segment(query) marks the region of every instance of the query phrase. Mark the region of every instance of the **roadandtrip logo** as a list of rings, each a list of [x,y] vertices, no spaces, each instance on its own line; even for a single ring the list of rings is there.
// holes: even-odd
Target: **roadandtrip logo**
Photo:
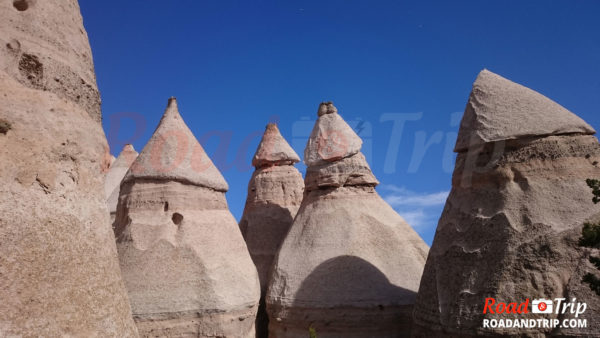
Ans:
[[[523,315],[525,318],[484,318],[482,324],[483,328],[488,328],[492,329],[501,328],[547,328],[551,329],[558,328],[587,328],[587,320],[578,317],[586,311],[588,305],[584,302],[578,302],[574,297],[569,303],[566,298],[544,299],[535,299],[531,301],[528,299],[521,303],[514,302],[508,303],[502,302],[498,302],[493,298],[486,298],[483,311],[483,314],[501,314]],[[529,313],[539,315],[545,315],[563,318],[562,320],[558,318],[526,318]]]
[[[552,300],[540,299],[532,301],[532,313],[545,314],[547,314],[552,313],[553,309],[553,304]]]

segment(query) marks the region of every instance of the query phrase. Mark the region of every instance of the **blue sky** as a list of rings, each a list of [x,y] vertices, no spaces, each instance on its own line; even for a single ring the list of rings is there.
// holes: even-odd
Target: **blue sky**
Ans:
[[[170,96],[177,96],[182,116],[222,172],[230,186],[227,198],[234,216],[240,219],[245,201],[247,184],[251,174],[250,159],[267,122],[277,121],[284,136],[301,156],[320,101],[332,100],[346,119],[366,142],[363,149],[380,184],[378,191],[430,244],[450,185],[454,157],[452,151],[460,118],[476,75],[483,67],[540,92],[582,117],[596,129],[600,129],[600,33],[600,1],[448,1],[428,2],[374,1],[154,1],[80,0],[84,23],[90,39],[103,103],[104,125],[113,153],[118,153],[123,143],[131,142],[138,151],[144,146],[158,122]]]

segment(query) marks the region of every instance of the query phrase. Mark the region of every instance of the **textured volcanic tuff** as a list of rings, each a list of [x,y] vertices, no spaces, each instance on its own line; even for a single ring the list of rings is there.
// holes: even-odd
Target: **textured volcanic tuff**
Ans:
[[[138,156],[138,154],[131,144],[126,144],[123,148],[118,157],[111,164],[105,178],[105,194],[111,218],[111,224],[113,224],[115,217],[119,194],[120,188],[120,184],[122,180],[132,164]]]
[[[255,318],[260,295],[260,288],[257,273],[235,219],[229,211],[225,197],[226,182],[182,119],[178,111],[176,101],[172,98],[155,132],[122,181],[115,224],[115,233],[123,277],[128,290],[135,321],[142,336],[222,337],[253,337]]]
[[[261,287],[261,300],[257,320],[257,337],[267,337],[268,320],[264,304],[264,297],[267,288],[269,273],[275,256],[292,223],[301,203],[304,186],[302,175],[293,165],[301,160],[281,135],[275,124],[268,124],[262,139],[253,158],[252,164],[256,167],[248,185],[248,194],[244,211],[240,224],[240,228],[248,246],[252,258],[258,270]]]
[[[492,142],[529,137],[535,137],[564,134],[595,134],[594,129],[580,118],[555,102],[537,92],[506,79],[496,74],[484,69],[478,76],[474,84],[461,124],[455,149],[456,152],[464,152],[471,146],[481,145]]]
[[[91,52],[77,2],[73,0],[39,1],[0,1],[0,277],[0,337],[22,336],[133,337],[137,335],[119,268],[116,251],[103,191],[103,178],[110,161],[106,140],[100,124],[101,114]]]
[[[599,176],[600,147],[591,127],[569,111],[539,94],[492,73],[484,69],[475,82],[460,129],[457,145],[458,155],[452,182],[452,189],[439,223],[420,286],[414,313],[416,336],[458,336],[526,333],[533,335],[553,334],[600,335],[599,300],[581,280],[586,272],[593,270],[587,258],[589,252],[577,246],[583,222],[600,210],[600,206],[593,205],[591,192],[584,180]],[[589,328],[576,330],[524,329],[482,329],[483,318],[512,318],[482,313],[486,296],[505,302],[522,302],[527,299],[563,297],[587,302],[588,309],[581,318],[586,318]],[[555,314],[540,317],[529,313],[516,318],[557,318]],[[472,147],[466,147],[468,135],[476,135]],[[572,317],[560,315],[559,319]]]
[[[319,108],[319,116],[306,148],[305,161],[308,165],[305,181],[305,194],[300,208],[275,260],[266,298],[270,337],[306,337],[310,326],[315,329],[318,337],[379,337],[404,336],[409,334],[412,308],[427,254],[428,247],[416,233],[375,191],[377,182],[360,150],[361,140],[337,113],[337,109],[330,103],[323,103]]]

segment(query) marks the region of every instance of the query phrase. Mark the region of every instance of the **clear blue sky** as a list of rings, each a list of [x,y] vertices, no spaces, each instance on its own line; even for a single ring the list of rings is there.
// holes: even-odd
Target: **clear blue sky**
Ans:
[[[453,147],[460,116],[477,73],[484,67],[538,91],[567,107],[600,131],[600,1],[448,1],[426,2],[374,1],[154,1],[79,0],[91,44],[103,103],[104,125],[111,147],[120,147],[129,139],[138,151],[144,146],[163,113],[168,97],[176,96],[184,119],[221,170],[230,187],[227,197],[234,216],[240,219],[245,201],[247,184],[251,174],[250,160],[266,123],[276,119],[283,134],[300,155],[315,118],[318,102],[332,99],[342,115],[362,136],[372,169],[382,184],[378,190],[416,229],[430,245],[450,183],[454,157],[445,149]],[[147,125],[132,141],[135,124],[120,118],[121,131],[114,135],[115,117],[131,112]],[[392,132],[393,119],[414,119],[406,123],[402,133]],[[432,143],[426,152],[419,150],[423,141]],[[205,137],[217,131],[222,137]]]

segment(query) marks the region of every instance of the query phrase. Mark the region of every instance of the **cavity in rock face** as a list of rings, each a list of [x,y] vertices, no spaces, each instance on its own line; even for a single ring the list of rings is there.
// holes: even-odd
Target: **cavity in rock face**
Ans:
[[[115,231],[121,267],[136,322],[141,335],[149,336],[208,337],[255,337],[254,323],[260,295],[260,287],[257,273],[235,219],[229,211],[225,197],[228,187],[226,182],[182,119],[178,111],[175,99],[171,98],[164,114],[152,137],[132,165],[122,182],[115,221]]]
[[[378,183],[360,150],[361,140],[339,115],[331,103],[323,103],[318,110],[319,116],[305,150],[305,161],[308,166],[305,181],[305,192],[300,208],[275,260],[266,298],[270,337],[306,337],[310,327],[316,330],[318,337],[386,337],[409,336],[412,308],[428,250],[427,246],[411,227],[376,193],[375,187]]]
[[[136,337],[137,333],[119,268],[113,232],[110,227],[103,189],[104,174],[108,166],[107,144],[100,122],[100,105],[89,44],[83,25],[77,0],[40,1],[22,0],[0,1],[0,117],[0,121],[7,121],[0,135],[0,336],[13,337],[45,336],[50,337]],[[64,85],[55,82],[54,77],[65,79]]]
[[[258,270],[261,287],[261,300],[257,320],[257,337],[268,337],[268,319],[265,308],[264,299],[273,260],[295,217],[302,199],[304,184],[301,174],[293,165],[301,160],[281,135],[275,124],[268,124],[262,139],[253,158],[252,164],[256,168],[248,185],[248,194],[244,211],[240,224],[240,228],[246,242],[252,258]]]
[[[538,93],[485,70],[476,79],[460,128],[456,149],[458,153],[450,195],[439,223],[420,286],[414,313],[415,323],[414,336],[524,335],[542,335],[597,336],[600,332],[599,300],[581,279],[590,269],[586,250],[577,245],[583,222],[600,211],[600,206],[592,204],[592,194],[584,180],[600,177],[600,169],[592,163],[600,159],[600,146],[591,127],[572,113]],[[579,319],[587,319],[588,327],[584,329],[516,328],[484,329],[482,325],[484,319],[499,318],[497,314],[482,314],[486,297],[505,302],[522,302],[539,298],[554,299],[558,297],[587,302],[587,310]],[[573,314],[561,315],[554,313],[542,317],[546,319],[571,319]]]
[[[122,180],[132,164],[138,156],[138,154],[131,144],[126,144],[119,155],[111,164],[105,178],[105,194],[112,224],[114,223],[120,188],[120,184]]]
[[[11,123],[5,120],[1,119],[0,120],[0,133],[3,134],[7,134],[7,133],[11,128],[12,127]]]
[[[100,97],[97,87],[91,51],[79,11],[79,6],[76,0],[43,1],[39,0],[5,0],[1,5],[2,14],[0,25],[2,36],[0,40],[0,68],[4,69],[6,75],[26,87],[53,93],[58,97],[76,103],[97,122],[101,122]]]

